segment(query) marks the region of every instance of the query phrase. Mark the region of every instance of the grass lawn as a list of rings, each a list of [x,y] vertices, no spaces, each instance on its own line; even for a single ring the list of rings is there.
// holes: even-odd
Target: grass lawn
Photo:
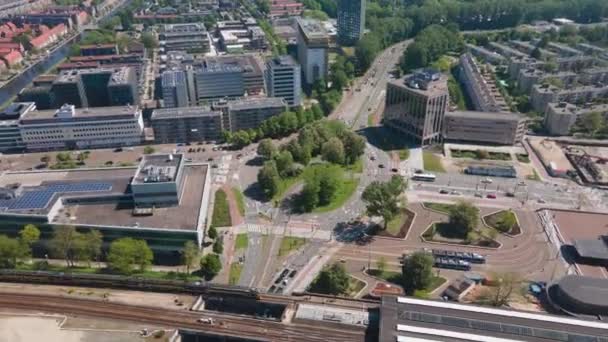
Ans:
[[[516,157],[519,162],[526,163],[530,163],[530,160],[528,155],[524,154],[516,154]]]
[[[242,270],[243,270],[243,266],[241,263],[237,262],[233,262],[230,266],[229,277],[229,285],[235,285],[239,282]]]
[[[400,150],[399,149],[398,153],[400,160],[403,161],[408,159],[410,155],[410,153],[409,149],[405,148]]]
[[[242,233],[237,235],[235,243],[235,248],[236,250],[245,249],[248,247],[248,237],[247,233]]]
[[[184,280],[193,281],[200,280],[200,277],[192,274],[188,275],[184,273],[174,272],[148,271],[141,272],[134,270],[135,271],[127,276],[136,276],[151,279]],[[50,264],[44,268],[45,271],[49,271],[69,273],[96,274],[105,274],[120,275],[120,274],[113,272],[109,269],[104,267],[89,267],[79,266],[70,268],[65,266]],[[22,264],[17,267],[18,270],[38,270],[34,264]],[[97,265],[93,261],[90,265]]]
[[[501,232],[505,233],[516,234],[520,232],[519,227],[517,227],[517,220],[516,216],[514,212],[510,210],[504,210],[484,217],[485,222],[490,226]]]
[[[380,272],[376,269],[371,269],[366,272],[371,275],[381,279],[387,282],[395,284],[400,285],[401,281],[402,273],[400,272],[388,271]],[[448,280],[442,277],[433,276],[430,285],[423,291],[431,292],[438,288]]]
[[[283,256],[288,254],[292,251],[297,250],[305,244],[306,244],[308,240],[304,238],[296,237],[283,237],[282,242],[281,240],[281,245],[278,252],[278,257]]]
[[[393,219],[388,222],[386,231],[392,235],[398,235],[400,232],[402,227],[407,221],[409,217],[408,212],[404,210],[401,210]]]
[[[449,210],[454,206],[452,204],[448,204],[431,202],[423,202],[423,204],[426,208],[441,212],[447,214],[449,214]]]
[[[443,166],[439,157],[430,152],[424,150],[423,155],[423,160],[424,168],[426,171],[435,172],[442,172],[440,173],[446,172]]]
[[[348,296],[350,297],[354,297],[355,296],[365,287],[365,283],[362,281],[355,278],[351,276],[349,280]]]
[[[538,173],[534,168],[533,170],[533,175],[528,175],[527,174],[526,179],[536,181],[541,181],[541,179]]]
[[[347,171],[354,173],[359,173],[359,174],[363,172],[363,159],[361,158],[359,158],[356,162],[351,165],[346,166],[345,165],[344,170]]]
[[[216,190],[212,219],[212,226],[217,227],[228,227],[232,225],[230,214],[229,206],[226,193],[222,189]]]
[[[312,210],[313,213],[323,213],[332,211],[337,209],[343,206],[346,201],[354,194],[357,188],[359,181],[358,177],[353,179],[344,179],[341,187],[339,187],[331,202],[327,205],[318,207]]]
[[[233,186],[232,191],[235,197],[237,203],[238,209],[241,215],[245,215],[245,202],[243,193],[238,188],[234,187]]]
[[[276,194],[273,196],[272,200],[275,201],[280,201],[288,190],[297,183],[302,180],[302,174],[296,177],[284,178],[280,178],[278,185],[278,189]]]

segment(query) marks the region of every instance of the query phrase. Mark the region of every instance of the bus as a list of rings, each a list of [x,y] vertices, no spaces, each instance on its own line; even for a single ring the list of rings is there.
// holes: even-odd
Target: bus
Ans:
[[[411,178],[411,179],[419,181],[424,181],[433,182],[436,180],[436,176],[433,174],[428,174],[422,173],[420,174],[414,174]]]
[[[470,271],[471,267],[470,263],[466,261],[454,258],[434,257],[434,266],[438,268],[454,269],[457,270]]]

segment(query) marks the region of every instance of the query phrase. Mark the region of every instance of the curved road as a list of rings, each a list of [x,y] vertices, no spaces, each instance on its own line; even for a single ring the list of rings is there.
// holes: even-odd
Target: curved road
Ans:
[[[91,300],[42,295],[25,295],[14,293],[0,293],[0,306],[4,308],[38,310],[69,315],[79,315],[102,318],[124,320],[174,328],[186,328],[192,330],[224,335],[258,339],[262,338],[271,341],[326,341],[330,342],[353,341],[365,341],[365,331],[348,327],[342,329],[325,327],[315,323],[314,327],[302,324],[285,324],[277,322],[266,321],[245,317],[234,316],[213,312],[199,312],[170,310],[162,308],[135,306]],[[217,322],[213,325],[207,325],[195,322],[199,317],[213,317]]]

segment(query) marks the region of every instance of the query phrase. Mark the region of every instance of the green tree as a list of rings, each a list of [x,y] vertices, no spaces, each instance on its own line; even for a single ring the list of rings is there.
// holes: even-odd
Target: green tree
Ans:
[[[28,255],[25,245],[16,239],[10,238],[5,235],[0,235],[0,268],[15,268],[20,260]]]
[[[300,203],[302,211],[306,212],[310,212],[318,205],[319,201],[319,194],[320,186],[319,182],[314,179],[306,180],[304,186],[300,195]]]
[[[271,139],[264,139],[260,141],[257,149],[257,153],[261,156],[268,160],[274,158],[272,157],[278,153],[278,149],[277,148],[274,144]]]
[[[75,259],[81,261],[85,261],[89,267],[90,266],[90,262],[98,259],[101,254],[101,249],[103,242],[103,237],[101,233],[97,230],[92,229],[86,233],[78,233],[74,246],[75,254]]]
[[[380,257],[376,262],[376,268],[381,274],[385,272],[387,267],[387,263],[386,258],[382,257]]]
[[[71,156],[69,153],[65,152],[59,152],[61,153],[57,153],[56,158],[57,162],[62,163],[71,161]]]
[[[364,138],[353,132],[349,131],[342,137],[342,142],[344,147],[345,163],[348,164],[352,164],[356,162],[363,154],[365,150],[366,143]]]
[[[241,148],[248,145],[252,142],[251,138],[248,132],[244,130],[240,130],[242,131],[238,131],[232,135],[232,138],[230,142],[237,148]]]
[[[155,151],[154,147],[150,146],[145,146],[147,147],[144,147],[143,153],[146,154],[151,154],[155,153]]]
[[[321,271],[316,279],[311,286],[310,291],[313,292],[334,295],[346,294],[348,292],[349,284],[349,277],[343,265],[335,263]]]
[[[319,185],[319,191],[318,196],[320,205],[327,205],[331,202],[335,195],[341,184],[341,174],[337,168],[331,167],[326,167],[321,170],[317,176],[318,181]]]
[[[208,227],[207,236],[212,239],[216,239],[218,235],[217,229],[213,226]]]
[[[490,158],[488,157],[490,156],[488,151],[486,150],[475,150],[476,158],[482,160]]]
[[[518,276],[514,273],[496,273],[491,275],[490,279],[492,279],[492,284],[480,297],[480,301],[484,304],[499,307],[504,306],[508,304],[514,292],[518,287],[521,282]]]
[[[276,155],[275,160],[277,170],[280,176],[284,178],[294,175],[294,162],[292,154],[289,151],[285,150]]]
[[[193,241],[186,241],[180,253],[181,253],[182,262],[186,267],[186,274],[190,274],[190,268],[194,266],[195,261],[196,261],[199,254],[199,249]]]
[[[107,258],[108,264],[110,268],[122,274],[129,274],[133,272],[133,266],[137,265],[140,272],[142,272],[152,263],[153,257],[152,251],[144,240],[138,240],[131,238],[122,238],[111,242]]]
[[[345,159],[345,154],[344,147],[342,142],[339,138],[335,137],[329,140],[322,145],[322,153],[323,159],[329,162],[337,164],[343,164]]]
[[[449,209],[449,221],[451,228],[457,234],[464,237],[476,227],[479,219],[479,210],[474,206],[470,203],[461,201]]]
[[[51,239],[49,242],[50,250],[52,255],[64,259],[68,267],[72,267],[75,266],[76,254],[78,247],[78,242],[80,234],[74,226],[60,226],[53,229],[53,234]]]
[[[40,236],[40,230],[35,225],[31,224],[28,224],[19,232],[20,236],[20,241],[24,243],[29,247],[30,247],[39,240]]]
[[[404,258],[402,269],[402,284],[404,289],[407,294],[411,294],[415,291],[425,289],[431,285],[433,276],[432,269],[434,262],[434,260],[431,254],[424,252],[416,252]]]
[[[508,233],[517,223],[517,220],[515,214],[511,211],[506,212],[497,223],[497,227],[496,228],[502,232]]]
[[[158,41],[154,34],[151,32],[144,32],[141,36],[141,42],[147,50],[148,49],[153,49],[157,47],[158,47]]]
[[[46,167],[47,165],[47,168],[51,160],[51,157],[49,155],[45,155],[40,158],[40,162],[45,164]]]
[[[536,59],[541,59],[542,57],[542,53],[540,49],[541,48],[535,47],[530,54],[530,56]]]
[[[584,115],[581,120],[582,125],[589,133],[594,134],[602,127],[604,119],[603,118],[600,112],[592,112],[591,113]]]
[[[274,160],[264,162],[264,165],[257,175],[257,179],[260,186],[265,195],[269,198],[271,198],[278,192],[280,179],[276,164]]]
[[[221,270],[222,266],[219,255],[215,254],[207,254],[201,258],[200,263],[200,271],[204,278],[208,281],[213,279]]]
[[[399,212],[399,199],[402,193],[405,189],[405,184],[400,176],[394,175],[389,182],[385,182],[375,181],[369,184],[364,190],[362,194],[362,199],[366,204],[367,214],[371,216],[379,216],[383,218],[384,222],[384,229],[386,229],[388,222]]]
[[[221,255],[223,252],[223,243],[222,239],[216,239],[214,243],[212,248],[214,253],[219,254]]]

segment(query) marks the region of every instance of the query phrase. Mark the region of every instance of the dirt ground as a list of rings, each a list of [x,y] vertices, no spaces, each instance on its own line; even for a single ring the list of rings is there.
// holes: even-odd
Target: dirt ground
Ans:
[[[77,297],[86,299],[103,300],[105,294],[108,301],[124,304],[160,307],[170,309],[174,309],[177,307],[183,307],[186,311],[193,303],[197,299],[193,296],[179,295],[159,293],[132,291],[78,287],[43,285],[39,285],[7,283],[0,283],[0,291],[5,292],[58,295],[64,296]],[[174,301],[176,298],[183,304],[179,306]]]

